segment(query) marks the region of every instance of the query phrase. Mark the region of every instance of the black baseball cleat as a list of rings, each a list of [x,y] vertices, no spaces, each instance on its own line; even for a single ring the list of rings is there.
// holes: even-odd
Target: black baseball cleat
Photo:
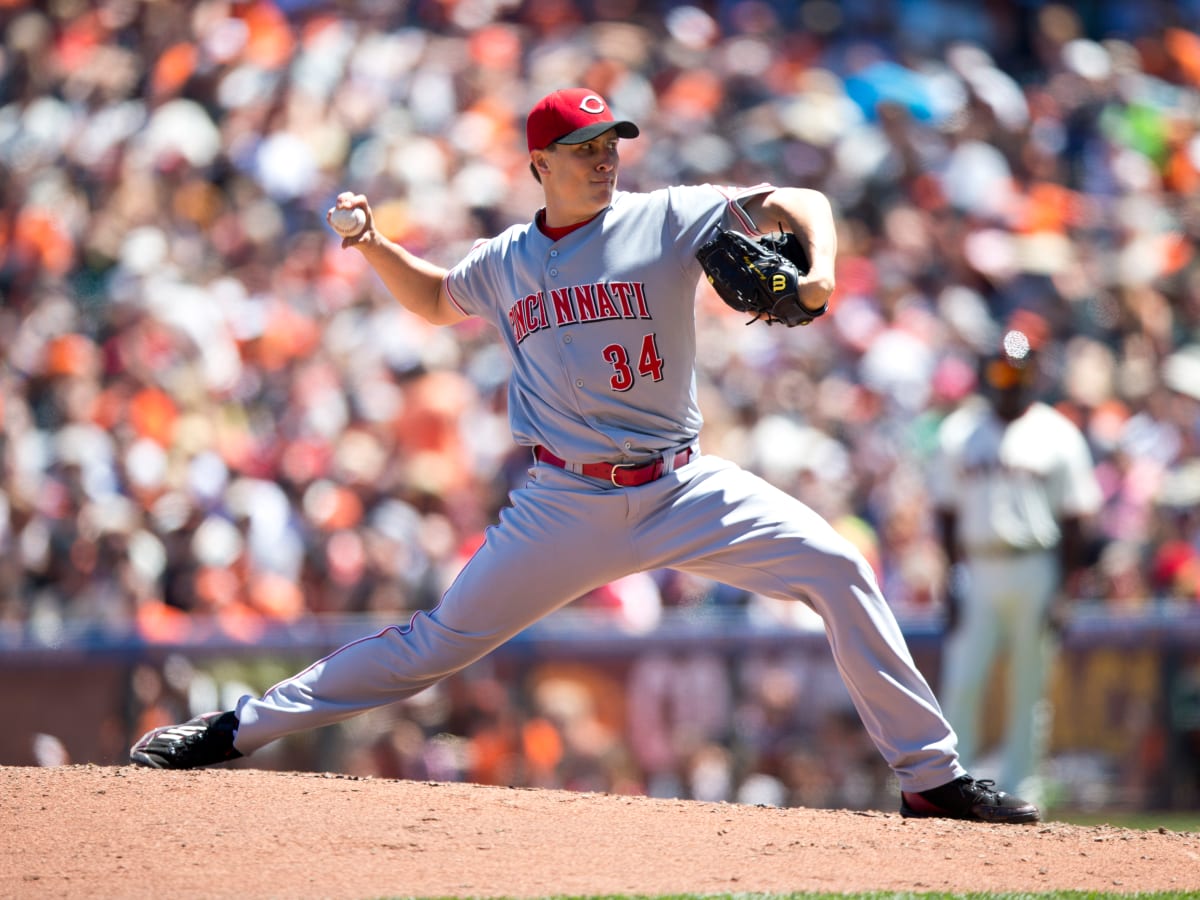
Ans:
[[[162,769],[192,769],[229,761],[243,756],[234,748],[233,742],[239,722],[234,711],[204,713],[182,724],[156,728],[145,734],[130,750],[130,761],[136,765]]]
[[[937,817],[1012,824],[1034,823],[1040,821],[1040,812],[1034,804],[995,789],[995,783],[990,780],[976,780],[967,774],[944,785],[918,793],[902,792],[900,814],[906,818],[924,818]]]

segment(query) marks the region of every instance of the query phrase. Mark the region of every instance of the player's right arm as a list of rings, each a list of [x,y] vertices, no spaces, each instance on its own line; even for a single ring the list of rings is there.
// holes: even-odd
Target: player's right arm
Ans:
[[[405,308],[433,324],[446,325],[457,323],[466,317],[451,300],[445,286],[447,270],[415,255],[402,246],[392,241],[375,229],[371,209],[364,196],[347,192],[338,195],[336,206],[342,208],[362,208],[367,216],[366,228],[356,236],[343,238],[342,247],[358,249],[390,292]]]

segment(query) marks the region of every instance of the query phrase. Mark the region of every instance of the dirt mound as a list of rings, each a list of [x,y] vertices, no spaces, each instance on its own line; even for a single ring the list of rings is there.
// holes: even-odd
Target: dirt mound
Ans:
[[[0,897],[265,897],[510,896],[851,891],[1040,891],[1063,889],[1127,892],[1200,889],[1200,834],[1066,825],[992,826],[936,820],[906,821],[896,813],[784,809],[569,792],[398,781],[244,769],[162,772],[125,767],[74,766],[58,768],[0,767]]]

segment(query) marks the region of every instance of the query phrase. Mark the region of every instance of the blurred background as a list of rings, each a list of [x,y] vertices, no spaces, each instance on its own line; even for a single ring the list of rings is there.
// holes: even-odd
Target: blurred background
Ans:
[[[975,392],[978,364],[1014,313],[1036,313],[1046,324],[1044,397],[1084,429],[1105,495],[1088,577],[1079,591],[1045,706],[1047,803],[1054,810],[1200,810],[1200,33],[1200,2],[1106,0],[1064,5],[1024,0],[589,2],[582,0],[293,1],[0,0],[0,718],[0,765],[123,764],[136,735],[262,690],[340,644],[433,607],[530,463],[506,429],[506,359],[488,328],[472,322],[440,331],[407,314],[326,227],[323,214],[342,189],[369,195],[381,230],[421,255],[449,266],[477,239],[531,218],[541,194],[528,172],[523,116],[536,98],[563,85],[589,85],[642,127],[642,138],[622,144],[624,189],[688,182],[799,185],[826,191],[841,221],[838,290],[829,315],[807,330],[749,328],[702,284],[697,293],[704,451],[732,458],[813,505],[865,550],[928,678],[939,674],[947,566],[935,534],[927,477],[938,423]],[[819,627],[804,611],[668,572],[646,572],[581,598],[492,655],[414,700],[271,746],[242,765],[788,805],[895,809],[895,785],[850,706]]]

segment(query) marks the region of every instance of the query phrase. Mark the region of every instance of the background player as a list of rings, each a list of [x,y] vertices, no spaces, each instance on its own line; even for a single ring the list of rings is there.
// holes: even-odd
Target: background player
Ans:
[[[726,460],[700,454],[695,375],[695,291],[700,271],[695,251],[720,227],[737,227],[753,235],[782,226],[800,237],[812,266],[800,287],[805,308],[823,310],[834,288],[835,228],[827,198],[815,191],[767,185],[738,189],[700,185],[637,193],[617,192],[618,140],[639,135],[636,124],[614,119],[602,97],[580,88],[543,97],[526,120],[530,163],[546,199],[534,220],[481,243],[448,272],[416,256],[377,233],[366,197],[342,193],[336,205],[364,209],[368,227],[343,243],[360,251],[402,305],[433,323],[452,324],[476,315],[495,325],[513,361],[508,400],[513,435],[534,457],[528,479],[434,610],[346,646],[258,697],[243,696],[236,709],[150,732],[134,745],[130,758],[142,765],[184,769],[237,758],[291,732],[334,723],[368,709],[410,697],[479,658],[535,621],[589,591],[633,571],[672,567],[770,597],[808,602],[823,618],[836,663],[871,737],[900,780],[903,813],[1011,822],[1037,821],[1037,807],[970,778],[957,760],[954,735],[912,659],[867,561],[808,506]]]
[[[949,611],[940,696],[959,738],[959,752],[967,765],[976,765],[984,717],[995,718],[986,701],[993,664],[1002,657],[1007,660],[1005,731],[1003,741],[1001,777],[1027,796],[1040,796],[1041,787],[1034,774],[1046,735],[1044,689],[1056,646],[1055,626],[1065,599],[1078,589],[1085,560],[1084,519],[1099,510],[1101,494],[1085,437],[1071,421],[1044,402],[1036,401],[1038,321],[1031,321],[1004,334],[1000,352],[982,363],[982,395],[948,416],[939,433],[939,452],[933,480],[943,545],[956,573],[948,595]]]

